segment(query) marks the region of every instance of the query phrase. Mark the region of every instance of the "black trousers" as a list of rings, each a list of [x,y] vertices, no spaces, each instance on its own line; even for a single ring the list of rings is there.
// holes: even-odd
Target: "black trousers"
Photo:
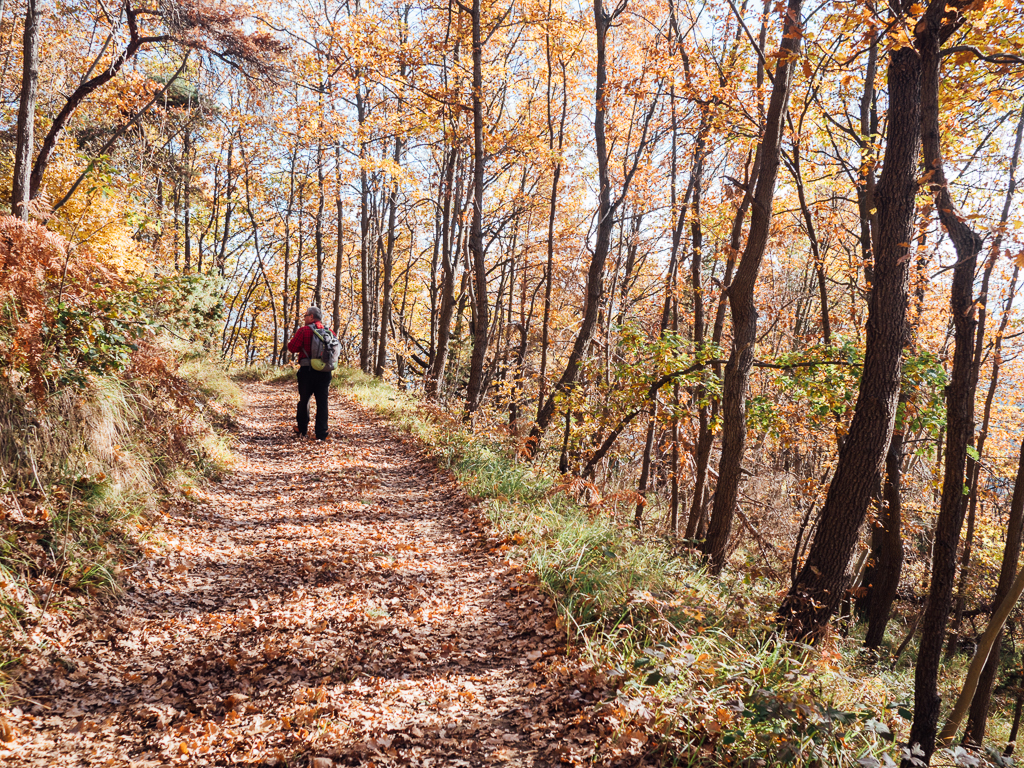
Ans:
[[[299,396],[296,415],[298,430],[301,435],[306,435],[310,419],[310,397],[315,398],[316,406],[316,413],[314,433],[317,439],[323,439],[327,437],[328,431],[328,392],[331,379],[331,371],[316,371],[306,365],[298,368],[297,377]]]

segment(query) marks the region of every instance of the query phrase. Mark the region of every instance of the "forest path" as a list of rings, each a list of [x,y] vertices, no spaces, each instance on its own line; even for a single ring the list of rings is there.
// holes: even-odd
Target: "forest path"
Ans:
[[[237,466],[223,481],[201,489],[193,503],[168,510],[162,527],[171,547],[155,551],[135,570],[126,595],[111,611],[81,626],[60,647],[22,672],[5,717],[18,733],[11,744],[0,743],[0,764],[13,766],[287,765],[326,768],[331,765],[514,766],[601,763],[601,726],[582,674],[566,656],[551,601],[504,561],[486,525],[450,476],[442,472],[412,443],[332,390],[331,440],[325,444],[291,438],[295,397],[293,384],[246,384],[248,407],[240,421]]]

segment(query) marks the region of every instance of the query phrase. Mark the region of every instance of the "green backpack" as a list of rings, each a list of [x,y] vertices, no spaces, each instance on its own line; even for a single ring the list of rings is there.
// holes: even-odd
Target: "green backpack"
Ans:
[[[310,356],[310,367],[317,371],[333,371],[337,366],[340,353],[340,342],[327,326],[320,328],[312,328],[312,338]]]

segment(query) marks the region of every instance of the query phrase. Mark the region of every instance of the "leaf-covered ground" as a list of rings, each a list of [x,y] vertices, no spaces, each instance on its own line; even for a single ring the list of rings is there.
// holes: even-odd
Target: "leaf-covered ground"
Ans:
[[[240,426],[237,467],[223,482],[201,489],[191,503],[167,510],[161,545],[131,571],[126,593],[117,606],[54,637],[20,671],[7,710],[0,711],[0,765],[21,766],[300,765],[529,766],[640,761],[644,736],[619,734],[596,713],[602,677],[566,657],[565,638],[549,598],[502,558],[500,543],[458,487],[412,444],[332,391],[331,440],[325,444],[291,438],[294,387],[253,383],[247,390],[249,406]]]

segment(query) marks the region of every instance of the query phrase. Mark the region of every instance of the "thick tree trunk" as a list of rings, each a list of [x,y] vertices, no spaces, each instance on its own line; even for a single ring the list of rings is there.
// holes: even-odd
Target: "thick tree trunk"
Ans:
[[[711,573],[718,574],[723,568],[738,494],[746,439],[746,392],[754,356],[757,331],[757,312],[754,302],[754,290],[767,244],[777,175],[780,161],[780,149],[791,84],[803,34],[801,18],[802,0],[789,0],[783,23],[780,57],[776,69],[760,147],[761,162],[753,200],[750,228],[745,249],[732,283],[728,288],[733,327],[732,347],[726,367],[723,395],[723,435],[718,484],[703,550],[708,557]]]
[[[840,454],[807,558],[778,612],[791,637],[814,637],[825,627],[845,593],[847,565],[871,499],[878,489],[894,425],[900,388],[901,354],[905,342],[908,278],[920,145],[920,62],[916,50],[904,48],[892,51],[888,74],[890,107],[884,165],[876,193],[879,227],[874,252],[874,282],[869,301],[865,361],[854,415]]]
[[[869,590],[867,604],[868,627],[864,644],[866,648],[876,649],[881,645],[899,584],[904,556],[901,525],[901,470],[904,454],[904,435],[901,428],[893,433],[885,459],[885,476],[882,505],[872,530],[869,566],[864,577],[864,583]]]

